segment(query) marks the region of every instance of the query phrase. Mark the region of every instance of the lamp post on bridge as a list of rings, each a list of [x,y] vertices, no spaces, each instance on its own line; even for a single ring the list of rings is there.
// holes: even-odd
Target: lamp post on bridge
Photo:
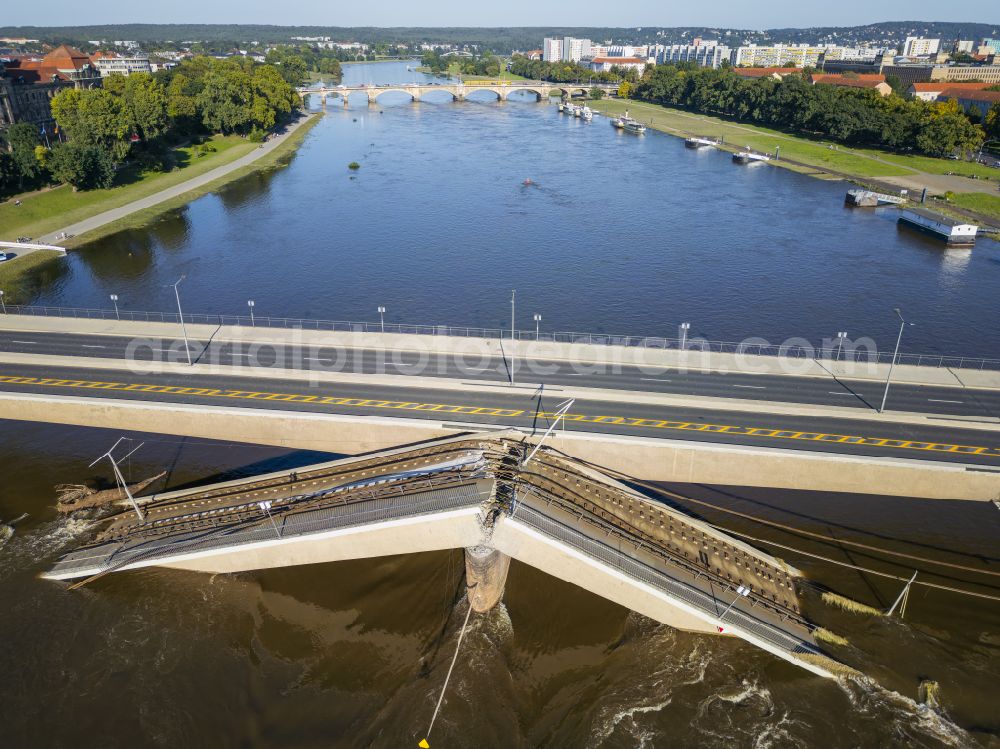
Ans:
[[[178,309],[178,313],[184,339],[187,358],[189,366],[193,365],[189,343],[186,331],[186,326],[184,322],[178,287],[181,282],[186,278],[186,274],[180,277],[176,283],[167,286],[172,286],[175,292],[175,296]]]
[[[723,619],[741,598],[748,597],[751,592],[751,590],[747,587],[740,585],[737,589],[737,596],[729,605],[717,619],[721,623]],[[718,626],[719,633],[723,631],[722,627]]]
[[[836,359],[837,361],[841,360],[843,346],[848,334],[845,330],[837,333],[838,345]]]
[[[513,387],[515,380],[514,368],[515,366],[515,354],[514,350],[516,337],[515,330],[515,309],[516,289],[512,289],[511,304],[511,360],[510,383]]]
[[[119,298],[117,294],[111,294],[110,299],[113,303],[116,316],[116,319],[120,320],[120,316],[117,302]]]
[[[254,314],[255,300],[248,300],[247,303],[249,311],[251,322],[252,327],[255,327],[255,319]]]
[[[895,308],[894,310],[901,323],[893,356],[886,382],[885,389],[879,413],[883,413],[885,408],[893,371],[897,359],[903,332],[907,325],[913,326],[913,323],[907,323],[904,319],[899,308]]]
[[[539,338],[539,333],[540,321],[542,320],[542,316],[536,312],[533,317],[536,324],[536,342]]]
[[[380,323],[381,333],[385,333],[384,322],[384,315],[386,311],[386,307],[381,305],[376,308],[380,316]]]
[[[680,324],[679,328],[680,328],[681,333],[680,350],[686,350],[686,343],[688,332],[690,328],[690,323],[685,322]]]

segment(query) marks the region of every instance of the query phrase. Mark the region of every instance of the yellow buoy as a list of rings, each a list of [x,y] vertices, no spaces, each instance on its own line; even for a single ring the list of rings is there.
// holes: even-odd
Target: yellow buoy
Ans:
[[[430,746],[426,738],[420,741],[418,745],[421,749],[429,749]]]

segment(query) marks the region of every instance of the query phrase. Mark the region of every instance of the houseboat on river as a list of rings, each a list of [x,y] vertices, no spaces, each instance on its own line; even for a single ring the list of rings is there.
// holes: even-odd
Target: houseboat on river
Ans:
[[[943,215],[919,208],[904,209],[898,220],[898,224],[915,230],[944,241],[950,247],[969,247],[974,246],[979,226],[955,220]]]

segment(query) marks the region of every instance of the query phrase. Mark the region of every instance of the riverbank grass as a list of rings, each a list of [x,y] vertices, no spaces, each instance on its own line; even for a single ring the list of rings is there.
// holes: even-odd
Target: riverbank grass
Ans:
[[[807,172],[809,167],[835,172],[849,177],[868,178],[911,175],[914,170],[885,159],[886,154],[872,155],[874,151],[866,153],[840,147],[836,147],[762,127],[731,122],[718,118],[631,100],[610,99],[590,103],[593,109],[608,114],[617,115],[629,110],[631,116],[656,129],[680,137],[695,135],[724,138],[726,150],[737,150],[747,146],[754,150],[773,154],[780,145],[780,157],[800,162],[805,168],[779,161],[771,163],[796,171]]]
[[[951,196],[950,203],[964,209],[996,219],[1000,222],[1000,194],[993,195],[984,193],[959,193]]]
[[[2,239],[12,240],[18,236],[38,237],[111,209],[117,208],[188,180],[237,159],[253,150],[257,145],[237,136],[217,136],[208,141],[215,149],[197,157],[193,146],[175,149],[174,156],[180,166],[169,172],[149,172],[122,176],[129,181],[112,188],[75,192],[67,185],[20,196],[21,205],[15,205],[13,198],[0,205],[0,226],[3,232]]]

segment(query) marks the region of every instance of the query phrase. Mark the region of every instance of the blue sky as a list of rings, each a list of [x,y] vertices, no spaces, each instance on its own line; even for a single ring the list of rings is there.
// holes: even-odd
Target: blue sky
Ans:
[[[1000,3],[996,0],[972,0],[944,6],[937,0],[838,0],[834,3],[818,3],[801,0],[768,0],[764,2],[720,0],[710,3],[682,3],[659,0],[631,0],[621,3],[598,0],[506,0],[494,3],[471,3],[467,0],[433,0],[429,3],[410,0],[369,0],[362,2],[319,0],[169,0],[165,2],[137,2],[133,0],[50,0],[44,3],[8,3],[0,15],[0,25],[80,25],[92,23],[247,23],[355,26],[546,26],[681,26],[694,25],[767,28],[791,26],[856,25],[885,20],[971,21],[1000,24]]]

